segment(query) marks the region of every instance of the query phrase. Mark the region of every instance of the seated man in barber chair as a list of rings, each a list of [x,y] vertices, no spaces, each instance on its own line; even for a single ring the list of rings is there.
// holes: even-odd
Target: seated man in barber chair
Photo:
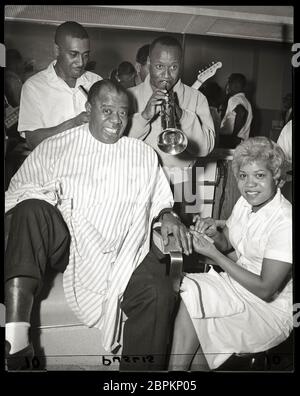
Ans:
[[[232,167],[241,195],[223,229],[219,230],[215,220],[210,218],[199,219],[191,229],[195,251],[212,259],[224,272],[217,273],[212,267],[208,273],[186,275],[181,286],[182,301],[175,323],[173,342],[169,370],[198,370],[217,369],[233,354],[253,353],[266,351],[278,345],[288,338],[293,328],[292,285],[291,275],[292,263],[292,208],[290,202],[285,199],[280,191],[281,173],[285,159],[282,149],[275,143],[264,137],[255,137],[241,143],[235,150]],[[230,259],[221,252],[227,252],[234,248],[237,260]],[[214,243],[205,239],[205,235],[211,237]]]
[[[25,368],[25,358],[30,361],[34,353],[29,337],[30,317],[34,298],[42,286],[46,265],[64,273],[64,289],[67,301],[80,320],[88,326],[102,329],[104,348],[113,353],[121,345],[120,333],[123,312],[126,316],[123,335],[123,355],[153,356],[153,361],[133,363],[121,360],[121,370],[157,370],[165,368],[166,352],[176,296],[170,279],[152,251],[149,251],[152,220],[159,218],[165,243],[172,232],[180,247],[188,254],[191,250],[191,241],[187,238],[185,226],[172,213],[173,197],[167,180],[159,165],[155,151],[139,140],[122,136],[127,124],[129,101],[127,92],[122,86],[105,79],[94,84],[89,92],[86,110],[90,118],[89,123],[63,132],[44,141],[33,151],[13,178],[6,194],[7,219],[10,223],[5,258],[6,348],[7,367],[11,370]]]

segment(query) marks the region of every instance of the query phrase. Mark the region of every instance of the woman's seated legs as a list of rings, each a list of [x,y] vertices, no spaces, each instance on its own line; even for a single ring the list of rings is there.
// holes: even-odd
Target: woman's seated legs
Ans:
[[[169,370],[177,370],[184,371],[189,370],[192,362],[192,369],[199,370],[208,370],[208,366],[205,357],[203,353],[195,330],[192,321],[185,305],[182,301],[175,321],[172,347],[169,365]]]

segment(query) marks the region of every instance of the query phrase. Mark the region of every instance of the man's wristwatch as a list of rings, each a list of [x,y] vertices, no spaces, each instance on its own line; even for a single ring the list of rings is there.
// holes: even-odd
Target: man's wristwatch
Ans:
[[[181,221],[180,217],[170,208],[166,208],[161,211],[159,215],[159,219],[163,220],[162,219],[165,214],[170,214],[178,220]]]

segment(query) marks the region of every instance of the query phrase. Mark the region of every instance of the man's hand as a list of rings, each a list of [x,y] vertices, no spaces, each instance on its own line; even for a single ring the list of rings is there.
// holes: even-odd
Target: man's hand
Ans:
[[[88,122],[89,122],[89,114],[85,111],[82,112],[72,119],[74,124],[74,127],[76,127]]]
[[[188,255],[192,253],[192,240],[191,235],[183,223],[179,220],[169,213],[163,215],[161,222],[161,232],[163,239],[164,244],[167,245],[169,241],[168,239],[168,235],[173,234],[175,239],[176,243],[180,249],[184,251],[184,254]]]
[[[156,114],[160,111],[160,105],[162,104],[163,100],[166,100],[167,96],[167,90],[156,89],[153,93],[149,100],[148,100],[147,104],[145,108],[141,114],[143,118],[147,120],[151,120],[154,116]]]

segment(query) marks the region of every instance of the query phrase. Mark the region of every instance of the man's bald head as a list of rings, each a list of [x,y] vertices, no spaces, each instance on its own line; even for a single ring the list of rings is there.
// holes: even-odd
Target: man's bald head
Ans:
[[[104,79],[102,80],[97,82],[93,84],[89,91],[87,101],[92,104],[94,104],[98,96],[100,96],[101,92],[103,91],[114,92],[118,94],[124,94],[127,98],[129,103],[129,96],[127,90],[119,83],[113,81],[109,79]]]

